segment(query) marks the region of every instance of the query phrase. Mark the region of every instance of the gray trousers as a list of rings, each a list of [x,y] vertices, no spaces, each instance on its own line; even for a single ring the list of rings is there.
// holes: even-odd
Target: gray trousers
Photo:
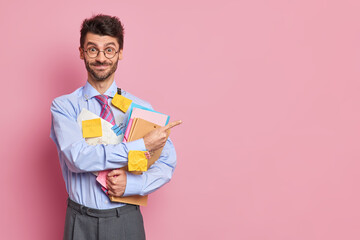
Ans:
[[[64,240],[120,240],[145,240],[145,234],[142,215],[138,206],[132,205],[125,205],[127,206],[106,210],[101,210],[89,208],[76,203],[69,199],[68,200],[68,205],[66,213],[64,236]]]

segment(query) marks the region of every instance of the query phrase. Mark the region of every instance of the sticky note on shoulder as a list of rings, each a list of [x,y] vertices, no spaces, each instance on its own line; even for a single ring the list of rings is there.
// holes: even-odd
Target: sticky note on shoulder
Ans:
[[[126,112],[130,106],[132,102],[133,101],[123,96],[116,93],[111,102],[114,106],[121,110],[121,111]]]
[[[128,154],[128,171],[147,171],[147,168],[148,160],[145,154],[145,151],[138,151],[131,150]]]
[[[102,135],[101,119],[99,118],[95,118],[97,119],[86,120],[82,121],[82,128],[83,136],[84,138],[101,137]]]

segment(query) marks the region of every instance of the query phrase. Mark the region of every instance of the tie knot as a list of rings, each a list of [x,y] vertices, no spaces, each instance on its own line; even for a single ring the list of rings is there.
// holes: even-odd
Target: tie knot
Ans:
[[[108,96],[104,95],[99,95],[95,96],[95,97],[100,104],[103,105],[108,105]]]

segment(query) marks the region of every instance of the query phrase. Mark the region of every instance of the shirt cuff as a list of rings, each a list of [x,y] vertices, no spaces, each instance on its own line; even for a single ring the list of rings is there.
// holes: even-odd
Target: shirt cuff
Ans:
[[[127,177],[127,179],[125,191],[123,195],[124,197],[128,196],[137,195],[141,195],[142,193],[142,179],[143,175],[137,175],[127,172],[126,171]]]
[[[133,141],[124,143],[127,147],[128,151],[132,150],[145,151],[146,151],[146,149],[145,144],[143,138]]]

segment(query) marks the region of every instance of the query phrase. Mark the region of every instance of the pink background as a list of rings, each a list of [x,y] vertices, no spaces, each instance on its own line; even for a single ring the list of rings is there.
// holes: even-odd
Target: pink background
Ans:
[[[1,179],[0,227],[2,239],[62,239],[67,196],[59,166],[55,145],[50,139],[50,104],[55,97],[72,92],[86,82],[86,71],[78,53],[80,23],[95,12],[119,16],[125,25],[124,59],[120,62],[116,79],[119,86],[151,103],[158,110],[170,114],[172,120],[182,119],[185,124],[173,130],[172,135],[178,154],[178,165],[171,183],[151,195],[148,207],[142,208],[148,239],[228,239],[271,240],[360,239],[359,174],[360,108],[360,2],[356,0],[330,1],[318,0],[296,1],[283,0],[225,1],[167,1],[163,0],[145,1],[0,1],[0,63],[2,90],[1,99]]]

